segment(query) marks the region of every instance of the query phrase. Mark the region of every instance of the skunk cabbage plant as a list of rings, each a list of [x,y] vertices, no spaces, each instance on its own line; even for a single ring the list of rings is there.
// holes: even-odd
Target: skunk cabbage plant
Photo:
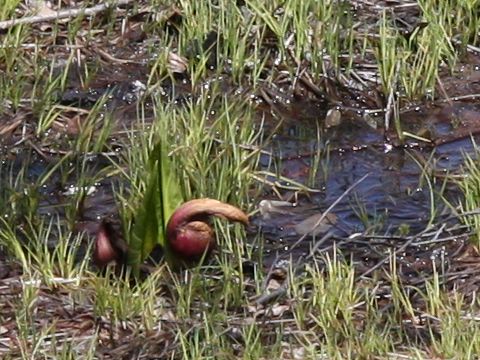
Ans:
[[[160,245],[164,251],[164,255],[167,261],[174,264],[180,262],[197,260],[209,252],[215,245],[215,237],[209,221],[210,216],[215,216],[248,225],[248,217],[243,211],[231,205],[208,198],[191,200],[184,203],[180,184],[176,177],[175,171],[171,169],[171,163],[164,146],[160,142],[153,150],[150,156],[147,182],[144,196],[135,216],[134,223],[129,239],[128,245],[122,240],[115,236],[110,224],[103,222],[97,233],[94,252],[94,258],[98,266],[102,267],[113,260],[131,266],[134,274],[139,275],[140,266],[156,245]]]

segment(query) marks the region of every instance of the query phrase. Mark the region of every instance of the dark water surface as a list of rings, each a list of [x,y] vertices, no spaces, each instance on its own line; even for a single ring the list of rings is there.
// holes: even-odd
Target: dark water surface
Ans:
[[[385,235],[412,235],[423,231],[429,223],[437,223],[448,217],[452,212],[445,200],[454,205],[459,205],[462,195],[452,175],[463,172],[464,154],[474,155],[473,137],[463,135],[470,132],[476,134],[477,121],[480,117],[480,105],[457,103],[451,106],[420,111],[414,110],[405,114],[405,131],[429,139],[430,142],[408,138],[402,146],[394,134],[371,128],[360,120],[347,119],[340,127],[323,131],[321,135],[317,136],[317,124],[310,126],[291,124],[285,126],[282,134],[275,137],[271,149],[272,156],[264,155],[261,162],[265,169],[269,169],[277,176],[270,176],[269,180],[279,180],[281,176],[321,191],[300,191],[292,198],[294,191],[279,190],[285,200],[292,202],[294,207],[282,207],[264,216],[258,216],[255,222],[262,230],[267,240],[267,253],[273,254],[284,252],[302,236],[294,228],[307,218],[324,211],[341,196],[344,192],[364,175],[369,175],[335,206],[331,212],[337,216],[337,223],[331,228],[336,237],[345,238],[354,233]],[[312,243],[312,237],[307,237],[294,252],[300,254],[306,254]],[[278,200],[278,196],[268,193],[265,197]],[[316,173],[312,179],[311,171],[316,168]],[[322,155],[316,159],[318,148]],[[287,180],[283,179],[283,185],[289,185]]]

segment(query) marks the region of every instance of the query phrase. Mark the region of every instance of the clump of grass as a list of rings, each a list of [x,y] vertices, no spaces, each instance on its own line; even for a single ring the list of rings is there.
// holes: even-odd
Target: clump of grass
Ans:
[[[432,100],[435,96],[435,86],[439,80],[439,75],[442,68],[452,70],[455,66],[460,55],[465,52],[466,46],[470,41],[476,42],[476,29],[475,25],[478,21],[478,17],[471,12],[475,6],[471,2],[455,1],[447,1],[438,6],[430,1],[418,1],[422,16],[421,22],[407,35],[398,29],[393,20],[397,16],[384,9],[379,29],[379,43],[376,53],[384,94],[388,95],[393,92],[399,95],[404,95],[411,100],[426,96]],[[460,33],[456,30],[460,28],[467,30]]]
[[[464,218],[465,222],[471,227],[474,232],[473,242],[479,246],[480,246],[480,214],[477,214],[478,210],[480,207],[480,166],[476,158],[466,154],[465,157],[465,166],[467,175],[459,184],[464,194],[464,201],[461,205],[461,211],[467,214]],[[477,156],[478,154],[478,148],[477,150]]]
[[[260,150],[257,145],[260,133],[255,127],[252,121],[252,110],[244,100],[236,101],[229,100],[214,91],[210,96],[207,92],[190,104],[186,108],[174,113],[157,112],[158,120],[164,123],[168,117],[172,126],[170,130],[174,136],[173,140],[175,144],[172,149],[176,161],[186,185],[186,193],[188,197],[211,197],[244,206],[250,202],[251,181],[250,174],[257,164]]]
[[[20,3],[22,1],[18,0],[6,0],[2,2],[2,7],[0,10],[0,20],[3,20],[10,19],[13,14]]]
[[[305,349],[309,349],[311,356],[326,356],[334,358],[380,356],[410,356],[429,359],[433,355],[451,357],[458,348],[462,356],[468,356],[480,343],[473,338],[473,334],[478,332],[478,327],[467,315],[471,305],[465,303],[462,295],[454,291],[449,293],[440,283],[441,274],[434,271],[432,279],[416,287],[410,286],[399,277],[396,261],[393,255],[390,260],[390,270],[384,279],[359,280],[355,278],[354,268],[343,260],[334,252],[332,256],[326,255],[316,260],[313,266],[308,268],[305,276],[296,276],[291,279],[291,298],[296,301],[292,310],[298,330],[296,337]],[[465,336],[459,336],[457,332],[470,327]],[[417,330],[419,338],[413,334]]]
[[[35,224],[28,222],[19,234],[17,229],[3,219],[3,227],[0,233],[0,243],[13,257],[21,262],[23,268],[27,275],[32,276],[35,274],[37,276],[41,275],[41,279],[47,283],[53,278],[60,277],[71,279],[80,277],[88,265],[88,257],[78,263],[78,252],[80,248],[81,240],[81,236],[66,232],[58,218],[53,217],[48,223],[46,220]],[[18,237],[23,237],[25,241],[21,243]],[[56,246],[52,245],[55,240]]]
[[[132,282],[133,278],[131,273],[127,273],[124,279],[113,276],[113,268],[108,268],[104,277],[91,277],[89,287],[91,291],[89,295],[94,311],[97,316],[107,316],[112,324],[124,323],[132,319],[138,319],[137,326],[139,330],[146,331],[152,330],[157,326],[160,319],[166,312],[170,310],[171,305],[164,296],[163,291],[163,280],[169,277],[168,270],[165,266],[161,266],[143,282],[139,282],[132,286]]]

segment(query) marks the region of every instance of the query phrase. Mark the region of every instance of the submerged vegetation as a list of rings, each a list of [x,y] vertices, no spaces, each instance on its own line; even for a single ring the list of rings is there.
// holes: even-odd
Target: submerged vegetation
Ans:
[[[444,172],[440,161],[428,152],[436,145],[458,142],[480,132],[476,120],[479,109],[467,102],[459,111],[454,103],[477,99],[480,5],[472,0],[371,1],[264,0],[212,1],[60,1],[53,3],[4,0],[0,4],[0,134],[3,146],[0,179],[0,355],[1,359],[186,358],[256,359],[373,358],[473,358],[480,353],[480,325],[478,321],[479,230],[480,176],[476,151],[466,155],[465,167]],[[170,214],[182,201],[209,197],[236,206],[250,215],[250,225],[245,228],[213,220],[217,245],[210,258],[182,269],[172,266],[154,244],[166,245],[161,238]],[[339,156],[371,147],[390,172],[376,192],[400,179],[406,157],[422,170],[415,173],[417,188],[406,186],[393,202],[398,213],[405,197],[416,205],[413,218],[389,223],[391,209],[370,206],[356,188],[376,169],[357,162],[363,173],[342,174],[335,197],[329,196],[328,178],[341,170]],[[107,223],[112,237],[137,251],[123,271],[113,264],[98,270],[91,261],[94,239]],[[294,238],[280,235],[297,218]],[[304,144],[292,142],[292,123],[302,129],[293,131]],[[431,118],[449,118],[437,127]],[[132,246],[137,238],[148,239],[136,247]],[[421,123],[411,121],[412,116],[423,117]],[[330,202],[318,214],[323,200]]]

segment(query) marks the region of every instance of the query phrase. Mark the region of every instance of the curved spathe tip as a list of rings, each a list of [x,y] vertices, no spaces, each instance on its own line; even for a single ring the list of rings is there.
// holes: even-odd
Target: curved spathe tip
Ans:
[[[206,252],[210,251],[215,246],[213,231],[208,223],[208,218],[212,216],[220,217],[230,221],[239,222],[248,226],[248,216],[241,210],[233,205],[227,204],[217,200],[206,198],[201,199],[195,199],[182,204],[173,214],[169,220],[167,226],[167,241],[174,252],[181,257],[189,259],[199,258]]]

